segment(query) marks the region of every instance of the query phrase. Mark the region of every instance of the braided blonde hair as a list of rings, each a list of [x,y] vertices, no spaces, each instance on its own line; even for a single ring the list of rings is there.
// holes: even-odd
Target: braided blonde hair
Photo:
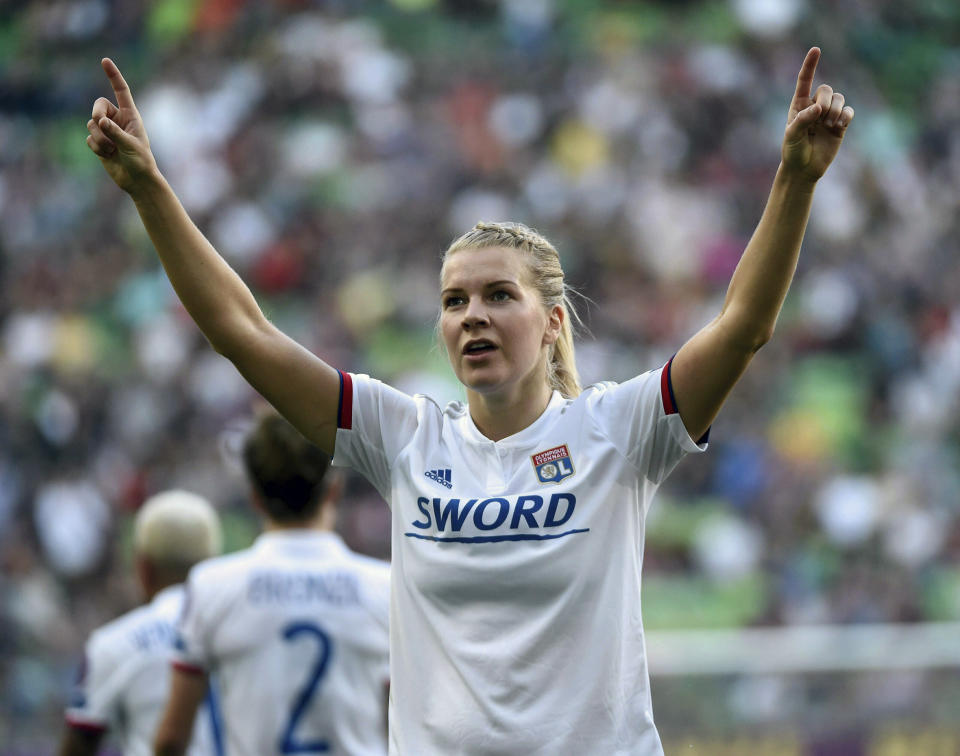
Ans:
[[[565,312],[560,335],[550,349],[547,368],[547,381],[551,389],[558,390],[564,397],[575,398],[582,391],[575,362],[572,320],[580,324],[580,319],[569,298],[570,288],[566,285],[557,250],[544,236],[523,224],[514,222],[479,222],[469,231],[454,240],[443,254],[443,263],[453,254],[462,250],[495,247],[515,249],[524,253],[531,282],[538,293],[545,308],[560,306]]]

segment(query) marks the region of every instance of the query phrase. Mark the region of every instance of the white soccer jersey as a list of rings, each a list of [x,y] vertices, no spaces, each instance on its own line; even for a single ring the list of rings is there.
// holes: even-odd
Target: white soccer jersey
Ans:
[[[368,477],[392,507],[391,755],[406,756],[598,754],[604,756],[662,754],[662,747],[653,723],[639,597],[645,515],[657,487],[684,454],[707,448],[691,441],[674,406],[667,365],[622,384],[596,384],[571,401],[555,392],[545,412],[527,429],[495,443],[478,432],[464,403],[450,403],[444,410],[424,396],[410,397],[368,377],[343,373],[334,463],[352,467]]]
[[[66,715],[68,724],[76,728],[94,731],[117,730],[125,756],[149,756],[153,754],[153,737],[167,702],[170,682],[170,663],[174,652],[175,626],[183,604],[184,588],[178,584],[159,592],[150,603],[113,620],[93,633],[86,644],[84,665]],[[191,748],[187,752],[192,756],[207,756],[220,753],[214,721],[215,712],[207,701],[197,716]]]
[[[199,563],[189,574],[187,603],[180,626],[180,652],[174,665],[186,671],[215,671],[220,684],[220,697],[227,752],[231,756],[264,756],[295,753],[326,753],[332,756],[386,754],[386,696],[389,673],[388,651],[389,567],[386,563],[352,553],[335,533],[290,529],[265,533],[249,549]]]

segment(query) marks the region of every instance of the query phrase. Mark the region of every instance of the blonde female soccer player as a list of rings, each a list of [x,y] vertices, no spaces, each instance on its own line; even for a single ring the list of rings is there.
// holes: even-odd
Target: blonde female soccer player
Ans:
[[[640,609],[640,574],[645,515],[656,488],[684,454],[705,449],[707,430],[756,351],[769,339],[793,275],[816,184],[834,158],[855,113],[827,84],[811,90],[820,49],[807,52],[788,113],[779,167],[764,214],[733,275],[722,310],[663,366],[619,385],[609,383],[580,388],[574,363],[570,308],[557,252],[543,237],[518,224],[479,224],[448,248],[441,272],[439,329],[454,371],[466,388],[467,402],[440,406],[424,396],[408,396],[367,377],[338,371],[286,337],[265,318],[247,288],[192,223],[156,166],[129,88],[112,60],[102,61],[116,96],[116,104],[102,98],[95,102],[87,142],[116,183],[131,195],[179,297],[217,351],[230,358],[249,382],[315,443],[372,480],[393,508],[390,753],[410,756],[465,754],[659,754],[663,752],[652,718]]]
[[[153,736],[164,709],[171,680],[170,665],[175,653],[176,622],[184,606],[184,582],[192,565],[220,553],[222,537],[219,518],[211,504],[196,494],[173,489],[150,497],[137,513],[134,525],[134,564],[137,578],[147,603],[115,619],[95,631],[86,644],[84,664],[66,714],[67,727],[61,742],[59,756],[93,756],[100,752],[104,735],[112,729],[126,756],[147,756],[152,753]],[[215,699],[206,694],[202,712],[184,735],[184,752],[189,756],[221,756],[220,738]]]

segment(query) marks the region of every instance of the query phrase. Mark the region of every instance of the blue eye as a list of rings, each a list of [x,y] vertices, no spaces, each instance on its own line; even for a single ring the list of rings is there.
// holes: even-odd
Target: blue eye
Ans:
[[[464,302],[464,298],[460,296],[453,295],[446,297],[443,301],[443,306],[445,309],[450,307],[459,305]]]
[[[491,299],[495,301],[505,301],[510,299],[510,294],[505,290],[497,290],[491,294]]]

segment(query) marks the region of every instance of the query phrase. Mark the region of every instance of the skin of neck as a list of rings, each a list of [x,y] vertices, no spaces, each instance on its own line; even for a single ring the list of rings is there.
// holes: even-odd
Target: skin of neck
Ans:
[[[137,576],[145,601],[149,602],[160,592],[168,587],[182,583],[186,578],[186,571],[181,569],[165,568],[155,563],[143,554],[137,554],[134,559]]]
[[[467,387],[467,396],[471,417],[482,434],[493,441],[499,441],[523,430],[537,420],[545,410],[551,398],[553,391],[546,381],[546,364],[548,352],[545,347],[540,359],[525,379],[502,391],[492,392],[480,392]]]

